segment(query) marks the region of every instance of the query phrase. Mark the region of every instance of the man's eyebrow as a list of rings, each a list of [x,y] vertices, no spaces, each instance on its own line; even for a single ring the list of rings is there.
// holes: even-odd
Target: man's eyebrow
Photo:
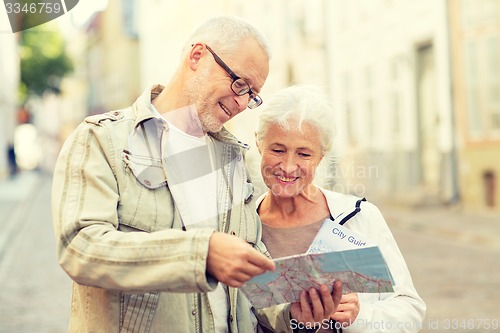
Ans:
[[[260,89],[253,85],[253,81],[247,77],[241,76],[241,80],[242,79],[247,83],[250,88],[254,93],[258,94],[260,93]]]
[[[251,80],[248,76],[244,75],[241,75],[241,76],[237,74],[238,77],[242,79],[248,84],[249,84],[250,87],[253,82],[252,79]]]

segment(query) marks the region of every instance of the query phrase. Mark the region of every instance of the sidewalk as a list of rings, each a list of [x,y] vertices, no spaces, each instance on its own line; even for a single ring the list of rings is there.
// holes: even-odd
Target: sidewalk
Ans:
[[[55,238],[52,224],[51,207],[50,201],[52,180],[49,174],[41,173],[25,173],[14,179],[0,182],[0,213],[4,218],[2,222],[4,228],[0,234],[0,284],[2,288],[0,307],[0,333],[62,333],[67,331],[71,298],[71,280],[64,272],[58,263]]]
[[[0,234],[0,261],[4,253],[3,250],[12,239],[14,230],[18,223],[22,223],[22,214],[25,214],[28,209],[29,211],[30,199],[36,194],[36,190],[41,181],[41,177],[39,173],[34,171],[26,171],[18,174],[12,178],[0,181],[0,220],[2,224],[2,231]]]
[[[497,238],[500,233],[500,214],[492,212],[468,212],[457,206],[442,206],[413,208],[409,207],[385,205],[379,206],[387,222],[392,227],[404,228],[412,231],[439,236],[455,241],[459,243],[496,249],[500,249],[500,243]]]
[[[412,208],[398,206],[378,205],[397,241],[411,273],[415,287],[428,306],[421,333],[451,332],[487,332],[499,330],[489,330],[482,324],[500,321],[498,314],[498,300],[500,296],[500,285],[498,261],[500,254],[500,243],[497,239],[500,232],[500,218],[494,214],[466,212],[457,207],[448,207],[444,206]],[[449,324],[457,322],[461,325],[467,323],[466,327],[460,326],[452,329]]]

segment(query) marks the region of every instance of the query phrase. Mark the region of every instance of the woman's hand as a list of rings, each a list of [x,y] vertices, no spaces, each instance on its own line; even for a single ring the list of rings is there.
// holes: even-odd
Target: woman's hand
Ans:
[[[341,300],[336,312],[330,318],[342,324],[342,327],[347,327],[353,323],[356,319],[359,313],[360,307],[358,295],[357,293],[351,293],[342,296]]]

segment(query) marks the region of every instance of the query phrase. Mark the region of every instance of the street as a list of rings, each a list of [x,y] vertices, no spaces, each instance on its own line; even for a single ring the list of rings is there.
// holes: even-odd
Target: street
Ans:
[[[472,215],[448,208],[427,208],[413,209],[388,207],[381,208],[407,262],[417,289],[427,304],[427,313],[422,332],[489,332],[500,331],[498,324],[500,317],[498,302],[500,298],[500,242],[496,241],[500,230],[500,217]],[[65,333],[67,329],[71,291],[71,282],[57,263],[50,207],[51,177],[41,174],[20,182],[8,181],[0,182],[0,217],[4,226],[0,240],[0,283],[2,290],[0,305],[0,333]],[[495,320],[498,325],[493,329]]]
[[[0,305],[0,333],[59,333],[66,332],[68,323],[71,292],[71,283],[69,279],[57,263],[50,207],[50,195],[51,179],[45,175],[38,178],[26,180],[11,188],[0,187],[2,203],[8,202],[9,198],[16,199],[25,199],[16,204],[12,201],[11,206],[15,208],[2,223],[7,226],[7,239],[3,238],[0,244],[0,283],[2,290]],[[7,214],[2,211],[2,217]]]
[[[398,211],[390,210],[385,213],[388,222],[411,271],[415,286],[427,305],[427,313],[422,332],[500,332],[500,314],[498,307],[500,296],[500,243],[497,238],[500,230],[500,217],[485,217],[466,214],[446,209],[430,208],[422,211]],[[487,322],[493,325],[487,329]]]

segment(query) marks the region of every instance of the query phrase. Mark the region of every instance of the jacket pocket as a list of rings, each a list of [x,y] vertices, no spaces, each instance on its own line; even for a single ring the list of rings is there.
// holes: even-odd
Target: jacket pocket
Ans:
[[[167,181],[162,165],[162,159],[135,154],[133,154],[127,150],[122,150],[122,158],[127,168],[131,170],[137,181],[147,188],[152,189],[160,188],[165,185]]]
[[[123,185],[120,189],[120,199],[118,205],[120,220],[120,229],[123,231],[131,231],[138,230],[150,232],[167,229],[173,227],[175,213],[173,199],[167,185],[160,160],[143,156],[132,155],[125,149],[122,153],[123,170],[124,178]]]
[[[153,293],[135,294],[123,293],[121,297],[121,306],[120,333],[146,333],[150,332],[152,323],[159,299],[159,293]]]

